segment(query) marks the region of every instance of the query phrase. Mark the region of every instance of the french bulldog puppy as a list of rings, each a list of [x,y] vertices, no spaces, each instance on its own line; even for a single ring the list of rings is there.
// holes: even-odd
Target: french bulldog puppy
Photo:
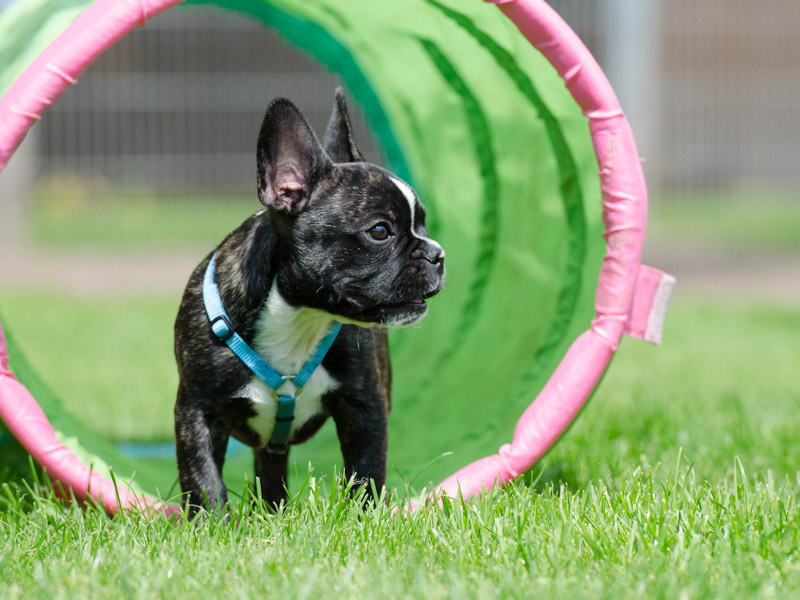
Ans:
[[[390,405],[390,367],[386,328],[417,324],[427,312],[426,300],[441,290],[445,277],[443,249],[425,230],[425,211],[413,188],[392,173],[363,159],[355,143],[342,89],[337,89],[331,118],[321,145],[299,110],[288,99],[275,99],[267,108],[257,143],[257,184],[259,200],[266,208],[247,219],[198,265],[188,281],[175,323],[175,351],[180,378],[175,409],[176,451],[181,488],[191,516],[201,507],[214,512],[228,502],[222,472],[229,435],[252,447],[263,500],[276,506],[286,498],[288,445],[306,441],[332,416],[340,442],[346,476],[365,486],[371,479],[378,490],[385,484],[388,416]],[[231,344],[237,337],[284,378],[276,392],[236,355]],[[342,327],[320,364],[300,390],[292,379],[319,351],[339,323]],[[215,286],[226,317],[215,317],[203,295],[213,294],[203,287]],[[295,408],[289,417],[278,404],[291,397]],[[282,426],[285,440],[275,443]]]

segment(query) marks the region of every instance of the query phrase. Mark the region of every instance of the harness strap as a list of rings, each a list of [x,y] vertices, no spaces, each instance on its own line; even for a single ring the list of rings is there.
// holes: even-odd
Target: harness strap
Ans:
[[[212,332],[229,347],[234,354],[257,376],[272,390],[277,403],[276,423],[267,448],[272,452],[282,453],[287,451],[289,438],[297,396],[320,364],[334,342],[341,328],[341,323],[334,322],[332,329],[320,342],[314,353],[295,376],[283,375],[270,366],[234,329],[227,313],[224,308],[218,286],[215,281],[216,253],[212,257],[204,274],[203,291],[204,306],[209,319]],[[296,389],[293,395],[277,394],[287,380],[293,383]]]
[[[295,401],[295,397],[291,396],[274,394],[278,401],[276,417],[276,421],[271,438],[268,445],[268,450],[271,452],[282,453],[287,451],[290,432],[294,417]]]

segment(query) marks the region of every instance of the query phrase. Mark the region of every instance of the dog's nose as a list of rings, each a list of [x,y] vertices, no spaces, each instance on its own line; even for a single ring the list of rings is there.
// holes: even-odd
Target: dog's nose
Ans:
[[[429,262],[436,267],[436,270],[439,275],[442,275],[444,271],[444,265],[445,251],[439,246],[437,245],[432,249],[433,251],[425,255],[425,259]]]
[[[437,273],[441,276],[444,271],[444,265],[445,251],[440,247],[437,248],[438,252],[433,253],[432,259],[430,256],[428,259],[437,269]]]
[[[445,256],[445,252],[439,244],[429,239],[426,244],[422,244],[413,251],[411,255],[413,259],[423,259],[434,265],[442,266]]]

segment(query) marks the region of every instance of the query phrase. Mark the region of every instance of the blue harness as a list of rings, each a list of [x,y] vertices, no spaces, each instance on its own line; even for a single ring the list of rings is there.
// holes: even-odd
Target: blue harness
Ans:
[[[335,340],[341,328],[341,323],[334,322],[332,329],[320,342],[316,350],[297,375],[283,375],[270,366],[234,329],[226,312],[215,280],[216,252],[212,257],[205,272],[203,286],[203,298],[206,312],[210,321],[211,330],[220,340],[224,342],[243,363],[271,389],[278,406],[275,425],[268,447],[269,452],[284,453],[288,450],[289,436],[294,415],[296,398],[322,361]],[[279,389],[288,381],[292,382],[296,389],[293,395],[279,394]]]

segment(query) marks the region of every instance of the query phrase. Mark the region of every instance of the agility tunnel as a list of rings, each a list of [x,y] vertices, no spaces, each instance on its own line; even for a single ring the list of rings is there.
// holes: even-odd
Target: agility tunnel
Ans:
[[[444,494],[475,494],[523,475],[563,434],[597,386],[624,333],[658,344],[672,277],[639,264],[647,217],[647,193],[633,136],[611,88],[594,59],[561,18],[542,0],[500,0],[497,7],[475,0],[316,0],[226,0],[188,3],[238,12],[273,28],[340,76],[363,110],[387,157],[387,167],[413,184],[428,208],[431,234],[447,249],[448,282],[420,327],[391,333],[394,382],[389,441],[389,485],[399,485],[397,471],[436,483]],[[0,169],[4,168],[27,131],[102,52],[136,27],[179,4],[176,0],[26,0],[0,12]],[[0,415],[8,430],[50,475],[81,498],[92,495],[110,510],[150,501],[155,490],[165,493],[177,480],[174,462],[124,456],[113,444],[86,430],[41,382],[13,339],[13,324],[4,323],[6,337],[0,336]],[[333,426],[326,426],[311,443],[293,448],[291,458],[296,463],[336,464],[339,454]],[[226,481],[233,490],[252,469],[245,455],[226,462]],[[108,476],[112,466],[118,488]]]

